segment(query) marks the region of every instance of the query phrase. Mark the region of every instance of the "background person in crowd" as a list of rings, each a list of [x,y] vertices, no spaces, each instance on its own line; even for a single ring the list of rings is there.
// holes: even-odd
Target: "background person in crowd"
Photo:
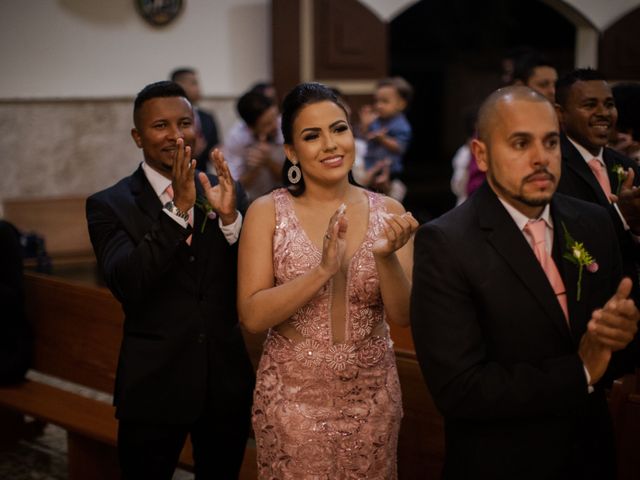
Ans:
[[[175,70],[171,73],[170,80],[179,84],[184,90],[194,110],[194,116],[196,135],[196,142],[194,148],[193,154],[197,161],[196,168],[201,171],[214,173],[210,161],[210,155],[214,148],[221,144],[221,140],[218,133],[218,128],[214,117],[212,113],[206,110],[201,109],[198,105],[201,98],[201,91],[197,73],[195,69],[191,68],[180,68]]]
[[[403,158],[411,140],[412,132],[411,127],[404,113],[409,106],[413,95],[413,88],[403,77],[391,77],[379,81],[376,89],[374,106],[363,106],[360,111],[360,118],[362,134],[367,141],[367,147],[364,158],[365,167],[367,176],[372,179],[364,186],[383,192],[400,201],[405,197],[407,187],[401,182],[400,177],[404,169]]]
[[[531,51],[515,59],[514,63],[513,82],[514,85],[524,85],[536,91],[546,97],[550,102],[555,103],[555,85],[558,78],[557,72],[555,68],[544,55],[536,51]]]
[[[227,134],[227,138],[224,148],[225,156],[234,178],[237,178],[246,190],[251,201],[280,185],[280,178],[282,166],[284,159],[283,142],[279,127],[279,111],[273,99],[261,93],[251,91],[242,95],[238,100],[236,107],[241,120],[235,123]]]
[[[535,51],[532,47],[525,45],[518,45],[507,50],[501,60],[500,69],[500,78],[501,86],[508,86],[513,84],[514,80],[515,63],[519,58]]]
[[[354,139],[346,109],[328,87],[313,82],[296,86],[283,101],[282,129],[287,157],[284,170],[286,188],[278,189],[254,202],[247,213],[239,252],[238,305],[241,322],[249,331],[269,331],[258,370],[253,410],[253,423],[257,447],[259,478],[346,478],[347,472],[354,477],[396,479],[397,438],[403,409],[394,353],[386,320],[402,325],[408,325],[412,238],[418,222],[396,201],[350,183],[350,172],[354,159]]]
[[[248,92],[258,93],[263,95],[273,100],[276,105],[278,105],[278,99],[277,92],[274,85],[271,83],[262,81],[254,83],[249,89]]]
[[[24,303],[23,270],[22,251],[19,241],[19,233],[11,223],[0,220],[0,368],[0,385],[6,385],[20,382],[23,378],[31,363],[32,349],[32,332],[25,313]]]
[[[164,81],[148,85],[137,95],[134,105],[133,140],[142,151],[144,161],[136,171],[113,186],[89,197],[86,207],[89,232],[99,266],[109,288],[122,305],[125,315],[124,328],[114,392],[118,430],[118,452],[124,479],[171,479],[187,435],[191,435],[196,478],[237,478],[247,440],[254,375],[237,321],[236,296],[237,241],[247,200],[242,188],[234,182],[219,149],[213,152],[218,178],[197,171],[191,154],[196,138],[192,108],[183,89],[175,83]],[[194,207],[196,200],[207,201],[212,210]]]
[[[474,110],[465,116],[465,128],[467,135],[465,142],[456,152],[452,160],[452,166],[453,172],[450,184],[452,192],[456,195],[456,206],[464,202],[468,196],[467,191],[469,180],[469,169],[471,162],[475,163],[475,158],[472,153],[470,146],[476,132],[476,126],[477,112]]]
[[[637,165],[640,161],[640,82],[623,82],[613,85],[612,91],[618,112],[618,117],[616,127],[612,132],[610,139],[609,146],[613,149],[635,161]]]
[[[422,227],[416,235],[411,314],[411,323],[417,357],[433,398],[445,420],[445,479],[612,479],[616,478],[613,434],[604,387],[616,372],[617,359],[635,335],[640,314],[630,297],[631,281],[622,277],[618,247],[610,217],[602,207],[553,192],[561,175],[559,124],[553,107],[543,96],[524,86],[504,88],[490,95],[479,111],[478,136],[471,145],[481,169],[487,172],[487,182],[461,206]]]
[[[559,192],[600,205],[607,209],[613,222],[622,255],[624,273],[634,281],[633,297],[636,302],[640,301],[640,289],[638,285],[638,265],[640,261],[640,245],[637,237],[640,233],[640,189],[631,188],[640,185],[640,177],[638,169],[634,162],[606,146],[615,127],[618,115],[611,88],[601,73],[591,69],[577,69],[558,80],[556,91],[558,115],[563,132],[561,143],[563,175],[558,186]]]

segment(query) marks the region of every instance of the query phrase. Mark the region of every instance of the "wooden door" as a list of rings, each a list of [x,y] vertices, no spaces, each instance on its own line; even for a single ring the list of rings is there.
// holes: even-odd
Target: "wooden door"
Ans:
[[[298,82],[317,81],[339,89],[355,111],[362,102],[370,100],[376,81],[388,75],[388,56],[387,25],[365,6],[355,0],[272,0],[272,39],[273,81],[281,100]]]

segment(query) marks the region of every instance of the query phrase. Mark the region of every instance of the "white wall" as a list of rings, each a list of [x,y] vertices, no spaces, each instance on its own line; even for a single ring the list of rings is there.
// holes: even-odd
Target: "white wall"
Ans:
[[[0,64],[2,68],[0,79],[0,99],[73,97],[78,98],[113,97],[132,97],[145,84],[166,78],[170,70],[177,66],[195,66],[200,72],[204,94],[208,96],[235,96],[256,80],[271,78],[271,37],[270,0],[185,0],[186,5],[180,17],[167,27],[155,28],[146,23],[136,11],[133,0],[0,0]]]
[[[271,41],[270,0],[185,0],[186,7],[180,17],[168,27],[155,28],[147,24],[136,12],[133,0],[0,0],[0,64],[2,68],[0,79],[0,99],[98,98],[131,97],[145,84],[165,77],[172,68],[181,65],[195,66],[200,72],[205,96],[213,97],[234,97],[254,81],[271,78]],[[542,0],[550,4],[568,4],[580,12],[601,32],[626,13],[640,5],[639,0]],[[387,22],[413,4],[416,0],[360,0]]]
[[[598,30],[603,31],[628,12],[640,6],[640,0],[540,0],[551,5],[558,5],[564,3],[575,9],[587,18]],[[395,17],[411,5],[418,2],[415,0],[359,0],[365,4],[382,19],[388,21]]]

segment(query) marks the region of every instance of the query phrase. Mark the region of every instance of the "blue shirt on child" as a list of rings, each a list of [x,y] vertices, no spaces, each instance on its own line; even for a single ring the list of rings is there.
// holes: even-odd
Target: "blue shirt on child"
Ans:
[[[403,170],[403,157],[410,142],[412,135],[411,127],[407,119],[402,112],[388,119],[383,119],[379,118],[372,122],[367,133],[383,129],[387,130],[386,135],[397,141],[400,148],[400,152],[392,152],[376,140],[367,140],[367,150],[364,159],[366,168],[368,169],[374,166],[377,161],[387,159],[391,160],[390,174],[400,174]]]

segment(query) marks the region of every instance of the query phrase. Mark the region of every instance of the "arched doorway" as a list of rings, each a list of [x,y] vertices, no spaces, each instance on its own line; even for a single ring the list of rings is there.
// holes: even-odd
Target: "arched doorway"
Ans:
[[[451,159],[455,151],[465,140],[464,118],[469,110],[477,106],[491,91],[500,86],[500,62],[507,50],[518,45],[526,45],[545,53],[561,72],[574,68],[576,28],[568,19],[546,4],[535,0],[512,2],[505,0],[489,0],[482,2],[467,0],[450,0],[446,2],[432,2],[423,0],[412,5],[392,20],[389,27],[390,57],[390,74],[403,76],[413,84],[417,92],[408,117],[414,128],[414,139],[406,158],[408,194],[405,204],[423,220],[438,216],[454,206],[454,198],[450,191]]]

